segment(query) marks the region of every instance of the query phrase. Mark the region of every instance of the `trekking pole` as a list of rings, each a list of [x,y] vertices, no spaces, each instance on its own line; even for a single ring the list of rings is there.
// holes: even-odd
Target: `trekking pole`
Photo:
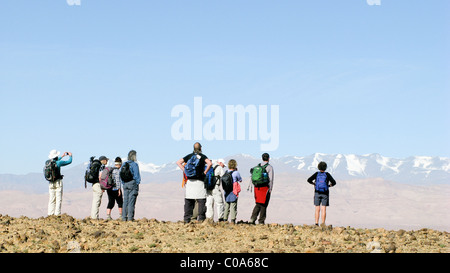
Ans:
[[[250,191],[252,194],[253,190],[253,185],[251,181],[251,177],[249,181],[249,186],[247,187],[247,191]]]

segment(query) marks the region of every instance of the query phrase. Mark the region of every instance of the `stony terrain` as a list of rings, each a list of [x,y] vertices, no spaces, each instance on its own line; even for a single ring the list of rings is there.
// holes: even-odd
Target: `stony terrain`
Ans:
[[[62,216],[41,217],[36,219],[24,217],[16,218],[0,214],[0,252],[56,253],[79,252],[115,252],[178,253],[182,252],[199,253],[299,253],[320,252],[331,253],[342,252],[365,253],[369,252],[412,253],[450,253],[450,238],[448,232],[425,229],[415,231],[375,229],[357,229],[350,227],[335,227],[297,226],[286,224],[249,225],[245,223],[230,224],[226,223],[212,223],[206,222],[185,224],[181,222],[167,222],[144,218],[131,222],[124,222],[117,220],[104,220],[78,219],[63,213]]]

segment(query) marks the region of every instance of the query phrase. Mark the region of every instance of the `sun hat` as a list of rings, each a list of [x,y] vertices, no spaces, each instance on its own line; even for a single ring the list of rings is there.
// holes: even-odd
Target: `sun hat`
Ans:
[[[60,155],[60,151],[55,150],[51,150],[48,157],[50,159],[54,159],[54,158],[59,156]]]

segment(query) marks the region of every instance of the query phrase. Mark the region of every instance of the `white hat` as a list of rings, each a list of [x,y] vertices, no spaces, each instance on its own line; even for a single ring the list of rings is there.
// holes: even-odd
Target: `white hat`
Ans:
[[[221,158],[222,159],[218,159],[217,162],[217,163],[221,163],[225,164],[225,160]]]
[[[49,159],[52,159],[60,155],[60,152],[56,150],[51,150],[49,156],[48,155]]]

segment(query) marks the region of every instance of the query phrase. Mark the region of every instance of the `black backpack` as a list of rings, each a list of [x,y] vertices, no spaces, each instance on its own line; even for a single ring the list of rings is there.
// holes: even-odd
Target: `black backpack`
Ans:
[[[102,164],[101,163],[98,159],[93,159],[96,157],[91,157],[90,160],[90,162],[87,167],[85,174],[85,189],[86,187],[86,182],[92,183],[96,183],[99,182],[99,174],[100,168]]]
[[[233,180],[232,173],[235,171],[227,171],[221,178],[221,182],[223,190],[227,193],[229,193],[233,191]]]
[[[128,182],[133,180],[134,178],[130,168],[130,164],[128,162],[124,162],[126,163],[122,166],[119,175],[120,173],[120,177],[123,182]]]
[[[60,173],[60,168],[58,168],[56,164],[56,160],[52,159],[50,159],[45,162],[45,165],[43,170],[44,176],[47,181],[52,182],[56,181],[57,179],[61,179],[62,177]]]

